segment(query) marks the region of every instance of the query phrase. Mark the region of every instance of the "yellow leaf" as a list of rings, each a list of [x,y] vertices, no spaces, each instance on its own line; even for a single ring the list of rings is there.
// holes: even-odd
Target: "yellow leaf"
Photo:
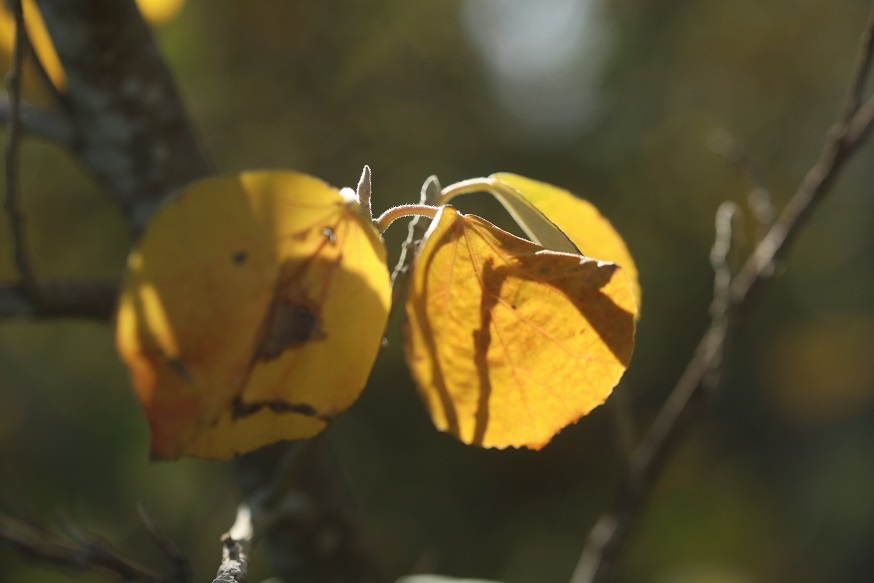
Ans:
[[[35,0],[22,0],[22,7],[25,25],[33,48],[55,88],[63,91],[66,87],[66,75],[40,12],[37,7]],[[162,24],[174,18],[186,0],[137,0],[137,4],[147,22],[153,25]],[[0,2],[0,71],[8,71],[14,40],[14,19],[5,2]],[[37,94],[39,89],[31,79],[34,74],[32,67],[25,56],[27,75],[24,93],[30,97]]]
[[[358,201],[315,178],[293,172],[263,171],[212,179],[195,184],[163,207],[154,218],[137,248],[131,253],[117,315],[116,340],[150,424],[152,458],[174,458],[184,454],[223,459],[276,441],[312,436],[355,401],[364,385],[379,348],[388,313],[390,293],[383,242],[361,210]]]
[[[496,196],[532,239],[546,247],[561,250],[542,240],[544,231],[536,217],[525,208],[532,205],[561,230],[585,256],[612,262],[622,267],[632,282],[638,310],[641,296],[637,269],[624,241],[609,222],[593,205],[565,190],[552,185],[509,173],[497,173],[489,178],[509,187],[508,196]],[[512,197],[513,191],[520,196]]]
[[[489,447],[542,447],[561,429],[592,410],[606,399],[627,367],[633,348],[635,301],[629,280],[618,266],[573,254],[554,252],[503,231],[476,216],[463,216],[450,206],[444,206],[434,220],[414,265],[406,307],[408,329],[406,346],[408,362],[437,428],[451,433],[464,442]]]
[[[26,29],[31,43],[54,86],[59,89],[64,89],[66,85],[66,77],[59,58],[56,52],[44,22],[34,0],[22,0],[22,10]],[[7,2],[0,2],[0,55],[2,55],[2,64],[1,68],[4,72],[9,70],[15,35],[14,19],[7,6]],[[31,78],[34,73],[32,64],[27,60],[31,57],[25,56],[24,60],[28,75],[24,93],[28,95],[36,94],[38,88]]]
[[[163,24],[171,19],[178,13],[185,1],[186,0],[137,0],[137,5],[146,21],[153,25]]]

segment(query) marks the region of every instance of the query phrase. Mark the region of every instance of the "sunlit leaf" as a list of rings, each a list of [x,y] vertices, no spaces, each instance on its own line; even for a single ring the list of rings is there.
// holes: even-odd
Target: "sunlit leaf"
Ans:
[[[296,173],[265,171],[207,180],[193,186],[159,210],[137,248],[131,253],[117,317],[117,343],[149,421],[152,457],[173,458],[185,454],[224,459],[278,440],[312,436],[354,402],[364,385],[379,348],[387,316],[390,294],[383,242],[354,200],[315,178]]]
[[[408,362],[436,426],[455,435],[463,442],[489,447],[522,446],[537,449],[544,446],[559,430],[603,403],[625,371],[632,353],[636,305],[630,281],[618,266],[572,254],[554,252],[503,231],[476,216],[464,216],[449,206],[443,207],[434,220],[414,266],[406,306],[408,329],[406,346]]]
[[[641,298],[637,269],[624,241],[605,217],[591,204],[556,186],[509,173],[499,173],[489,177],[507,187],[497,198],[532,239],[547,248],[562,251],[567,249],[556,246],[557,237],[538,215],[542,214],[560,229],[585,256],[613,262],[621,266],[633,283],[638,308]]]

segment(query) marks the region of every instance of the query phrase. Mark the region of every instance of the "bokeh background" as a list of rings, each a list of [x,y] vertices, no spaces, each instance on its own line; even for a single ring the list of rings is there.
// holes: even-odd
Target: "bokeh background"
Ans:
[[[776,207],[784,205],[817,155],[827,127],[838,115],[869,2],[861,0],[364,0],[300,1],[190,0],[156,33],[203,140],[222,171],[270,167],[302,169],[338,185],[354,185],[363,164],[373,167],[376,210],[416,199],[424,178],[435,173],[443,183],[509,170],[566,187],[596,203],[625,237],[640,267],[644,303],[633,362],[621,386],[642,432],[674,383],[706,325],[713,276],[708,264],[715,210],[726,199],[744,207],[753,184],[719,147],[734,138],[759,167]],[[730,352],[723,387],[668,466],[619,572],[622,581],[662,583],[784,581],[802,583],[873,580],[874,566],[874,148],[863,148],[803,232],[773,283],[757,297]],[[476,450],[434,431],[406,371],[396,325],[362,399],[330,428],[328,436],[371,546],[388,574],[431,572],[520,583],[566,582],[592,524],[614,492],[622,465],[614,405],[608,404],[563,432],[542,452]],[[238,494],[227,464],[190,460],[152,465],[146,461],[146,428],[105,325],[73,321],[0,321],[0,509],[45,525],[63,514],[148,561],[150,547],[134,509],[142,501],[194,563],[197,580],[211,578],[219,561],[218,537],[231,523]],[[44,277],[119,276],[130,242],[117,208],[65,151],[49,143],[28,138],[22,152],[23,201],[36,268]],[[1,581],[61,581],[69,577],[0,547]],[[508,226],[503,210],[482,196],[458,205]],[[12,278],[8,224],[3,220],[0,274]],[[386,236],[393,262],[407,229],[396,225]],[[746,251],[760,231],[746,211]],[[269,576],[269,564],[255,560],[252,581]]]

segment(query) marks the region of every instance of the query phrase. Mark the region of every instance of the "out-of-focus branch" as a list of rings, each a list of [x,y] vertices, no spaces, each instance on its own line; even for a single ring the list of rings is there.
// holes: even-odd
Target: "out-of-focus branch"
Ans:
[[[758,237],[763,238],[776,219],[777,213],[771,199],[771,195],[766,183],[764,171],[760,166],[749,154],[740,142],[726,130],[716,130],[711,137],[710,142],[712,149],[724,156],[745,174],[751,184],[751,188],[747,198],[750,211],[756,222]]]
[[[132,232],[139,234],[161,201],[188,184],[212,173],[212,166],[199,147],[180,96],[134,0],[36,0],[67,77],[67,89],[61,96],[60,111],[73,129],[73,152],[119,205]],[[276,574],[288,581],[309,580],[361,583],[380,580],[351,519],[337,472],[330,464],[324,446],[304,447],[308,453],[290,478],[277,467],[288,451],[305,446],[293,443],[270,447],[240,458],[237,473],[253,523],[253,536],[258,533],[273,560]],[[43,298],[39,303],[18,284],[0,285],[0,316],[67,316],[109,319],[117,291],[115,286],[72,284],[46,284]],[[223,541],[224,566],[233,564],[239,575],[245,571],[247,544],[231,532]]]
[[[118,293],[118,283],[113,281],[104,281],[72,280],[70,281],[41,281],[40,286],[40,300],[35,302],[27,287],[20,283],[0,283],[0,319],[17,318],[77,318],[107,321],[111,319]]]
[[[274,444],[237,459],[237,474],[244,492],[243,515],[239,511],[234,526],[223,538],[223,566],[246,568],[245,551],[242,560],[233,561],[235,549],[247,550],[250,542],[264,545],[278,574],[288,581],[319,581],[325,583],[383,583],[385,579],[366,548],[350,509],[350,502],[342,482],[338,477],[324,436],[307,440]],[[247,523],[252,527],[248,534],[245,527]]]
[[[15,0],[10,3],[15,25],[15,34],[10,69],[7,80],[7,89],[9,96],[9,118],[4,155],[5,175],[6,173],[4,207],[9,219],[12,236],[13,258],[23,286],[34,301],[39,302],[39,290],[28,252],[25,222],[19,203],[19,149],[21,134],[21,114],[20,109],[23,55],[27,52],[29,41],[24,23],[21,0]]]
[[[68,539],[59,537],[7,516],[0,514],[0,539],[10,544],[21,552],[43,562],[79,571],[94,570],[108,572],[120,580],[143,583],[183,583],[162,576],[140,565],[126,557],[108,543],[78,530]]]
[[[82,162],[104,185],[122,209],[132,231],[139,232],[162,200],[180,188],[213,172],[212,166],[199,146],[172,77],[167,69],[150,31],[133,0],[38,0],[39,7],[67,77],[67,88],[64,94],[68,107],[69,120],[78,136],[76,152]]]
[[[138,513],[142,521],[144,526],[161,552],[169,561],[173,568],[169,577],[170,580],[178,583],[189,583],[193,578],[192,568],[188,556],[181,552],[166,535],[163,531],[155,518],[151,515],[143,504],[138,505]]]
[[[828,133],[819,158],[806,175],[797,191],[739,271],[725,289],[726,300],[724,311],[715,313],[709,328],[700,342],[692,359],[632,456],[625,478],[610,509],[600,517],[590,533],[579,562],[571,578],[571,583],[589,583],[609,580],[613,564],[625,546],[654,484],[674,450],[680,435],[694,418],[707,394],[715,389],[726,338],[727,320],[733,314],[737,316],[748,304],[753,292],[773,271],[774,262],[782,257],[806,220],[830,190],[844,165],[868,136],[874,126],[874,96],[862,105],[862,94],[874,54],[874,7],[864,34],[843,112]]]
[[[398,262],[391,275],[392,295],[392,304],[390,320],[395,318],[398,311],[404,302],[410,273],[417,251],[417,247],[424,236],[431,221],[421,216],[416,216],[409,222],[408,235],[402,246]],[[437,176],[430,176],[424,183],[421,190],[419,204],[433,206],[437,204],[441,193],[441,189]]]
[[[75,131],[67,118],[53,112],[28,103],[19,103],[19,118],[24,134],[41,137],[66,147],[75,148]],[[0,123],[9,126],[13,117],[12,110],[12,100],[8,94],[0,96]]]

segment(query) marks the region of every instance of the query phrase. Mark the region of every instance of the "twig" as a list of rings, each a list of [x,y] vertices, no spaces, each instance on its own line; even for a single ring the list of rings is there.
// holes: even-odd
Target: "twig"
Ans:
[[[39,289],[36,278],[27,250],[27,241],[24,218],[18,201],[19,185],[19,169],[18,158],[21,133],[21,114],[20,110],[22,66],[23,56],[29,43],[25,28],[21,0],[13,0],[10,4],[15,23],[15,36],[10,69],[7,80],[7,89],[9,96],[9,119],[4,159],[6,176],[5,193],[5,209],[9,219],[12,234],[13,258],[24,288],[35,303],[39,303]]]
[[[421,216],[416,216],[410,221],[408,229],[408,235],[402,246],[400,257],[391,275],[392,293],[392,306],[389,318],[394,319],[399,311],[404,299],[412,266],[417,252],[417,248],[427,229],[430,221]],[[423,184],[420,195],[420,204],[433,206],[437,204],[441,193],[441,189],[437,176],[430,176]]]
[[[251,545],[260,544],[265,548],[276,572],[289,581],[347,581],[359,583],[381,583],[385,580],[366,547],[350,512],[348,494],[339,478],[323,436],[300,441],[276,443],[235,459],[235,468],[244,498],[242,506],[249,516],[238,515],[238,522],[251,525],[251,533],[245,537]],[[228,532],[234,541],[242,538],[235,527]],[[233,556],[234,547],[227,547],[223,540],[223,547]]]
[[[601,516],[591,531],[579,562],[571,578],[571,583],[585,583],[608,580],[613,563],[625,546],[652,487],[677,443],[677,438],[693,418],[703,395],[713,389],[725,343],[725,322],[717,316],[713,321],[699,344],[693,357],[633,455],[625,478],[610,510]],[[874,125],[874,97],[860,107],[862,90],[869,71],[874,50],[874,6],[862,41],[843,112],[827,135],[822,152],[781,214],[727,288],[727,310],[739,311],[747,305],[752,293],[771,272],[775,261],[783,256],[804,222],[830,189],[845,163],[868,136]]]
[[[239,506],[234,524],[229,531],[222,536],[222,560],[215,579],[212,583],[246,583],[248,579],[248,558],[255,533],[252,521],[252,515],[248,505],[244,503]]]
[[[68,527],[72,532],[71,540],[63,539],[5,515],[0,514],[0,539],[7,542],[21,552],[48,563],[77,570],[101,570],[109,572],[119,579],[132,582],[151,583],[170,583],[170,581],[130,560],[104,541],[99,540],[79,529]]]
[[[751,186],[748,196],[748,203],[753,215],[756,220],[760,238],[766,234],[776,218],[777,214],[771,200],[771,196],[765,178],[765,174],[761,167],[749,154],[740,142],[726,130],[716,130],[710,138],[710,145],[716,152],[722,155],[744,172]]]
[[[76,133],[73,126],[68,119],[52,112],[31,104],[19,103],[19,121],[25,134],[27,134],[44,138],[68,148],[75,148]],[[12,118],[11,101],[8,95],[0,95],[0,122],[8,125]]]
[[[35,302],[23,283],[0,283],[0,319],[19,318],[77,318],[106,321],[111,319],[118,294],[118,284],[113,281],[43,281],[40,285],[40,302]]]
[[[165,534],[155,519],[143,504],[138,504],[138,513],[143,524],[147,531],[152,537],[158,547],[173,566],[173,570],[168,578],[177,583],[188,583],[192,581],[193,575],[190,562],[188,556],[181,552]]]

